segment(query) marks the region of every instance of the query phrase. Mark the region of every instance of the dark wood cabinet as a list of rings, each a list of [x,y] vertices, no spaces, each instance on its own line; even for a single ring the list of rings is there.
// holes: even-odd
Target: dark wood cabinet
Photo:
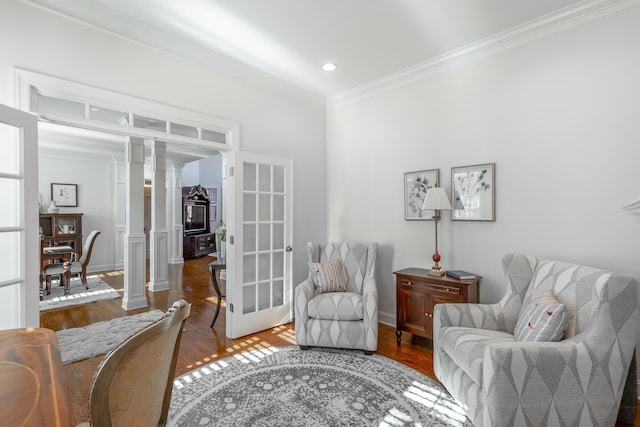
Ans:
[[[216,251],[215,240],[215,233],[184,236],[183,247],[183,255],[185,259],[190,259],[200,257]]]
[[[425,338],[433,339],[433,310],[435,305],[441,303],[473,303],[478,302],[478,286],[480,278],[469,280],[459,280],[444,276],[438,276],[430,275],[428,269],[409,268],[393,272],[396,276],[396,329],[397,343],[400,344],[402,332],[406,331]]]
[[[82,230],[82,213],[67,213],[59,214],[41,213],[39,219],[40,232],[43,242],[43,246],[71,246],[79,259],[82,254],[83,235]]]
[[[216,251],[215,236],[215,232],[211,232],[210,225],[210,197],[205,188],[199,185],[191,187],[183,187],[182,191],[183,213],[183,228],[184,232],[183,243],[183,258],[188,259],[200,257]]]

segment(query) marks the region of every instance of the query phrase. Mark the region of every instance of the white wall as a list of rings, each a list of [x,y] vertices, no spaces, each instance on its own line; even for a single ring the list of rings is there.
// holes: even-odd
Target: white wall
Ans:
[[[326,234],[325,132],[326,128],[324,100],[298,88],[241,66],[225,67],[206,67],[138,44],[15,0],[5,0],[0,15],[0,38],[3,42],[0,65],[0,103],[12,105],[12,69],[19,67],[222,118],[240,122],[240,147],[246,151],[292,158],[294,163],[294,260],[294,282],[302,281],[307,274],[305,245],[307,241],[324,239]]]
[[[480,301],[495,302],[505,290],[500,258],[506,253],[515,251],[543,258],[560,259],[640,275],[640,223],[619,207],[640,198],[639,140],[640,77],[640,6],[436,75],[359,102],[333,107],[328,111],[328,185],[329,239],[380,242],[378,275],[382,320],[395,322],[395,270],[410,267],[430,268],[434,244],[434,227],[431,221],[403,221],[403,172],[440,168],[441,185],[450,191],[450,167],[496,162],[496,222],[451,222],[450,212],[444,212],[439,231],[439,247],[444,267],[462,269],[481,274]]]
[[[111,205],[114,195],[115,179],[113,175],[114,168],[112,163],[104,162],[78,162],[72,159],[39,155],[39,192],[42,196],[45,213],[51,199],[50,183],[63,183],[78,184],[77,193],[78,207],[60,207],[60,213],[83,213],[82,225],[83,242],[92,230],[97,230],[101,232],[95,242],[88,270],[92,272],[110,270],[114,268],[114,234],[112,230],[115,225]]]

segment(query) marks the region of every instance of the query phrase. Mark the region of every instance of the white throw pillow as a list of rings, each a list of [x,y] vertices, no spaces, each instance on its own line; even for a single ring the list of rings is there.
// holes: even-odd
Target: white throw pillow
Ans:
[[[516,325],[514,335],[516,341],[544,341],[549,342],[561,340],[569,323],[570,318],[565,304],[559,302],[550,290],[541,292],[539,296],[533,300],[528,309],[522,313]]]
[[[312,279],[317,293],[336,292],[343,292],[346,290],[347,280],[347,275],[343,264],[341,260],[336,260],[325,263],[309,263]]]

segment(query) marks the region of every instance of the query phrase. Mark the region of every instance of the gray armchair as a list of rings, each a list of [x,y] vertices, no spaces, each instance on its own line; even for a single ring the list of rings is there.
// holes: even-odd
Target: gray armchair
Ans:
[[[361,349],[368,353],[374,352],[377,348],[378,338],[378,297],[375,276],[375,267],[378,243],[364,244],[334,243],[310,243],[308,245],[308,262],[327,262],[339,259],[344,263],[348,278],[345,292],[317,293],[311,276],[295,288],[295,322],[296,342],[303,349],[313,346]]]
[[[637,396],[635,383],[625,388],[635,349],[639,326],[638,279],[630,276],[553,260],[541,260],[523,255],[509,254],[502,259],[507,281],[507,292],[497,304],[438,304],[434,311],[434,372],[452,396],[466,407],[468,416],[476,426],[526,425],[531,426],[563,425],[570,426],[614,426],[624,392],[630,394],[635,404]],[[526,310],[535,295],[550,289],[569,311],[570,319],[563,341],[555,342],[515,341],[513,332],[521,311]],[[635,416],[635,407],[630,412]]]

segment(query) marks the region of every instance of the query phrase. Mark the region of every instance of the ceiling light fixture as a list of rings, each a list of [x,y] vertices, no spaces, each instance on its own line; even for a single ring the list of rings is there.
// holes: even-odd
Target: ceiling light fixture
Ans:
[[[337,69],[337,65],[334,63],[326,63],[322,65],[322,69],[325,71],[331,72],[336,70]]]

